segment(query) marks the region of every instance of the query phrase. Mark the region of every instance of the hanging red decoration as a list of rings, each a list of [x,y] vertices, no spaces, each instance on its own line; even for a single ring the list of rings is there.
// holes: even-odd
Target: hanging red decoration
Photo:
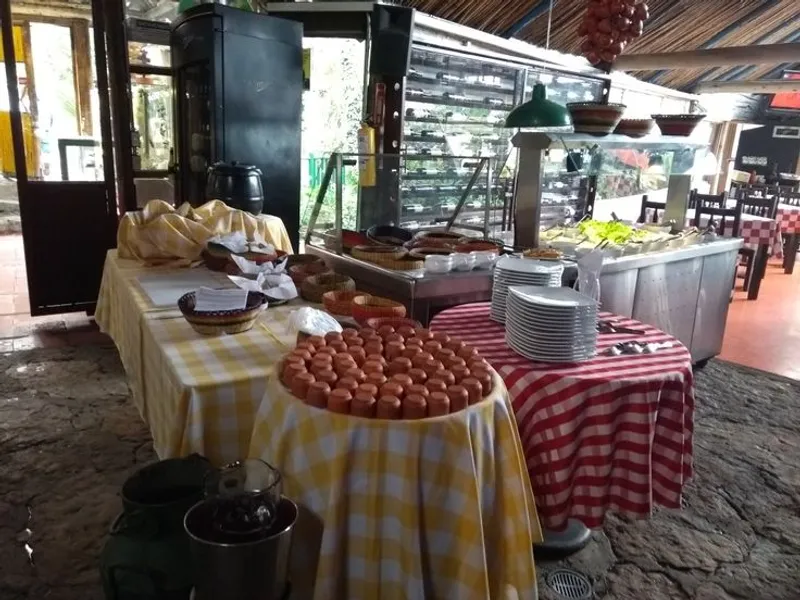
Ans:
[[[580,47],[581,53],[593,65],[604,63],[613,63],[630,41],[642,35],[644,22],[649,18],[649,10],[647,4],[640,0],[588,0],[586,14],[578,29],[578,34],[584,38]]]

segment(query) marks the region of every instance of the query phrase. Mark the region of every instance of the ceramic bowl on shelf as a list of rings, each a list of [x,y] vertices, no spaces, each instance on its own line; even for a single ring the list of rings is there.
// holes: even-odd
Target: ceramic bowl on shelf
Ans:
[[[369,228],[366,235],[372,241],[379,244],[384,244],[392,246],[401,246],[405,243],[413,239],[413,233],[406,229],[390,225],[380,225]]]
[[[650,133],[655,123],[654,119],[621,119],[614,130],[614,134],[619,134],[634,138],[640,138],[645,136]]]
[[[475,266],[476,262],[476,258],[474,254],[456,253],[452,255],[453,263],[453,270],[462,272],[471,271]]]
[[[430,256],[449,257],[453,252],[451,248],[435,247],[418,247],[409,251],[409,255],[414,258],[421,260],[426,260]]]
[[[475,257],[475,269],[490,269],[499,258],[500,254],[496,251],[489,250],[485,251],[474,251],[469,253]]]
[[[328,312],[334,315],[341,316],[352,316],[352,302],[354,297],[362,293],[355,290],[333,290],[323,293],[322,298],[323,304]]]
[[[370,239],[364,234],[360,232],[352,230],[347,230],[343,229],[341,232],[341,245],[343,250],[349,251],[356,246],[361,245],[368,245],[372,243]],[[338,244],[336,238],[336,234],[335,230],[327,230],[324,235],[324,241],[325,247],[331,250],[337,250]]]
[[[577,103],[568,103],[566,106],[571,115],[574,131],[578,133],[586,133],[598,136],[606,135],[613,132],[620,120],[627,106],[620,104],[608,104],[597,102],[579,102]]]
[[[178,301],[178,306],[184,318],[196,332],[205,335],[216,335],[242,333],[252,328],[267,301],[266,297],[262,292],[248,291],[246,305],[244,309],[195,312],[196,292],[190,292],[180,297]]]
[[[501,246],[496,242],[488,240],[471,240],[460,243],[455,247],[455,251],[459,253],[469,253],[479,251],[494,251],[498,252],[501,250]]]
[[[427,273],[440,274],[449,272],[453,269],[454,261],[453,255],[449,254],[445,255],[437,254],[430,254],[425,257],[425,264],[424,268]]]
[[[666,135],[687,137],[690,136],[696,127],[706,116],[705,114],[675,114],[671,115],[652,115],[661,132],[662,135]]]

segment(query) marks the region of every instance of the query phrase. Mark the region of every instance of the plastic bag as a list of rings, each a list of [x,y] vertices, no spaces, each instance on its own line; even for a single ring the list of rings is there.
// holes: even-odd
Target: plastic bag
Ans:
[[[329,332],[340,332],[344,330],[339,322],[332,316],[324,311],[308,307],[303,307],[290,313],[287,323],[287,326],[290,332],[307,336],[317,335],[322,336]]]

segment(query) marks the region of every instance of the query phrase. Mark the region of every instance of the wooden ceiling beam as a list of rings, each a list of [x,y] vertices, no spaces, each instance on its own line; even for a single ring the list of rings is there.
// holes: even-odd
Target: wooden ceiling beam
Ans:
[[[623,55],[617,58],[614,65],[614,70],[633,71],[657,69],[690,69],[700,67],[725,66],[764,64],[774,64],[800,61],[800,43],[790,43],[788,44],[772,44],[753,46],[741,46],[679,52]]]
[[[696,86],[694,90],[695,94],[706,93],[734,93],[759,94],[793,92],[800,92],[800,80],[774,80],[763,79],[759,80],[725,81],[711,81],[703,82]]]
[[[29,19],[35,20],[36,18],[53,19],[91,19],[91,6],[86,4],[81,4],[74,1],[71,2],[52,0],[41,1],[31,0],[14,1],[12,8],[12,14],[15,19],[23,17]]]

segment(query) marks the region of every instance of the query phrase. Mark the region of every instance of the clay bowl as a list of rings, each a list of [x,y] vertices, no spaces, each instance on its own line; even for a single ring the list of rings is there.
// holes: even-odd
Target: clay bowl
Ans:
[[[367,231],[367,237],[374,242],[380,244],[385,244],[393,246],[401,246],[413,238],[412,232],[406,229],[390,225],[371,226]]]
[[[598,136],[603,136],[613,132],[622,117],[627,106],[620,104],[607,104],[596,102],[581,102],[579,103],[568,103],[566,106],[572,118],[573,128],[576,133],[586,133]]]
[[[354,297],[352,311],[353,317],[360,325],[364,326],[368,319],[385,317],[392,318],[404,318],[406,314],[406,309],[404,305],[390,299],[365,294]]]
[[[668,135],[686,137],[690,136],[696,127],[706,116],[705,114],[676,114],[672,115],[652,115],[662,134],[663,135]]]
[[[654,119],[621,119],[614,130],[614,134],[619,134],[634,138],[640,138],[645,136],[650,133],[655,123]]]

